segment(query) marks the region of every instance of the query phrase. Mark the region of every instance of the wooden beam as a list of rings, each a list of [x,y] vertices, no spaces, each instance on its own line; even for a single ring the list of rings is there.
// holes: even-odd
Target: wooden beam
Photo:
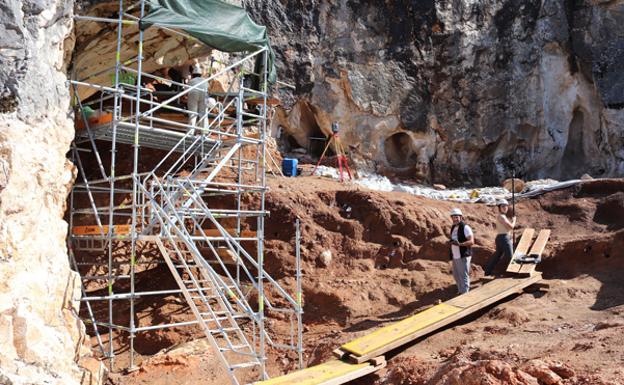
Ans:
[[[541,229],[533,245],[528,253],[528,256],[538,258],[540,258],[550,237],[551,230],[547,229]],[[537,265],[536,263],[525,263],[521,265],[518,274],[529,275],[533,274]]]
[[[531,277],[525,278],[500,278],[486,284],[479,288],[417,314],[407,319],[378,330],[368,335],[355,340],[340,347],[340,350],[347,354],[350,361],[357,363],[365,362],[369,360],[442,328],[458,320],[474,313],[500,300],[517,293],[521,293],[523,289],[541,280],[541,272]],[[434,322],[422,321],[423,315],[434,316]],[[438,318],[434,315],[441,313],[446,313],[446,316]],[[421,327],[414,327],[410,318],[414,318],[413,322]],[[444,305],[444,310],[439,306]]]
[[[383,350],[386,352],[385,347],[390,345],[394,346],[396,341],[404,341],[411,340],[411,337],[420,331],[451,317],[462,310],[462,308],[442,303],[391,325],[378,329],[371,333],[345,344],[341,346],[341,350],[352,354],[358,357],[367,357],[361,360],[366,361],[374,356],[380,355],[373,353]]]
[[[338,385],[343,384],[376,371],[384,367],[386,364],[384,357],[377,357],[371,362],[357,364],[353,364],[338,360],[331,360],[325,363],[305,369],[283,376],[267,380],[253,383],[256,385]]]
[[[523,233],[509,264],[506,270],[509,273],[517,273],[522,265],[515,261],[516,258],[527,254],[530,246],[531,246],[532,240],[535,230],[532,228],[526,228]]]
[[[246,230],[241,230],[240,236],[239,234],[238,236],[235,228],[226,228],[227,233],[233,236],[233,237],[250,238],[256,237],[257,233],[256,231]],[[210,237],[221,237],[222,233],[217,229],[203,229],[205,236]],[[194,233],[195,236],[201,236],[203,235],[198,229]]]

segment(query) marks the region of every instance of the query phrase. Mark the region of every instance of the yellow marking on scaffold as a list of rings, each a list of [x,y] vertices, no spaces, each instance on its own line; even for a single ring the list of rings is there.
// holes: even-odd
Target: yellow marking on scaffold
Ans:
[[[72,229],[72,235],[101,235],[101,228],[105,235],[109,232],[109,225],[104,225],[100,228],[99,226],[95,225],[90,225],[88,226],[74,226]],[[125,234],[129,234],[131,230],[131,225],[113,225],[113,234],[118,235]]]

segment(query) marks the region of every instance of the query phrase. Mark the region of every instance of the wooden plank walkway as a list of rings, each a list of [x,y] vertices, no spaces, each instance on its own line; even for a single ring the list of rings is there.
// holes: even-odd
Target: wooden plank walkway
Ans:
[[[523,233],[510,261],[506,270],[509,273],[517,273],[522,265],[516,262],[516,258],[527,254],[532,242],[532,240],[535,230],[531,228],[526,228]]]
[[[508,273],[531,276],[535,272],[536,264],[534,263],[521,263],[515,260],[523,256],[541,257],[550,236],[551,230],[547,229],[541,229],[533,245],[531,247],[532,240],[535,230],[531,228],[528,228],[524,230],[520,240],[506,271]]]
[[[373,364],[383,359],[383,354],[424,336],[441,329],[458,320],[466,317],[505,298],[521,292],[527,287],[543,279],[539,272],[529,277],[516,277],[499,278],[485,284],[467,293],[418,313],[403,320],[379,329],[345,344],[334,352],[341,359],[332,361],[269,380],[254,383],[258,385],[280,385],[293,384],[316,385],[338,385],[364,376],[377,370],[382,366]]]
[[[529,251],[528,256],[531,257],[540,258],[545,248],[547,242],[550,236],[551,230],[545,229],[540,231],[533,245]],[[533,274],[537,265],[536,263],[526,263],[522,264],[517,274],[529,275]]]
[[[380,360],[376,364],[369,362],[358,364],[353,364],[338,360],[331,360],[327,362],[283,376],[264,381],[253,383],[256,385],[291,385],[295,384],[302,385],[336,385],[343,384],[354,379],[359,378],[376,371],[385,366],[385,360]]]
[[[356,363],[360,363],[381,355],[387,352],[444,327],[458,320],[474,313],[498,301],[514,294],[519,293],[525,288],[541,280],[541,272],[533,276],[523,279],[513,277],[509,278],[498,278],[478,288],[412,316],[395,324],[387,326],[341,346],[339,350],[343,352],[348,360]]]

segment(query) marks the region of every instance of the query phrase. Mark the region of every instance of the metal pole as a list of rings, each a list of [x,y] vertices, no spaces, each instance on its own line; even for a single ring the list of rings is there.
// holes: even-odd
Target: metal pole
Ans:
[[[298,217],[296,220],[296,266],[296,274],[297,306],[296,310],[297,314],[297,348],[299,364],[299,369],[304,369],[303,354],[303,338],[302,333],[303,329],[302,320],[303,313],[302,294],[302,284],[300,256],[301,235],[300,234],[300,220]]]
[[[260,343],[259,352],[261,360],[261,369],[262,379],[269,379],[266,370],[265,343],[264,316],[264,288],[263,284],[264,276],[263,258],[264,226],[264,214],[258,217],[258,281],[258,285],[261,301],[259,303],[259,315]],[[266,141],[265,135],[266,127],[266,109],[265,107],[263,112],[264,116],[260,125],[260,131],[259,135],[262,154],[262,162],[265,163]],[[265,170],[263,165],[262,179],[261,184],[263,188],[261,192],[261,206],[260,211],[265,212],[266,180]],[[264,65],[263,84],[263,88],[267,83],[267,75],[268,51],[264,51],[263,56]],[[263,105],[266,107],[266,94],[264,94]]]
[[[115,92],[113,117],[112,124],[111,153],[110,185],[109,200],[109,226],[107,235],[108,249],[108,295],[113,296],[113,277],[112,273],[113,247],[112,242],[114,218],[114,199],[115,177],[116,147],[117,123],[121,118],[121,103],[119,95],[119,87],[121,59],[121,47],[123,19],[123,0],[119,0],[119,6],[118,25],[115,71],[115,81],[114,88]],[[108,305],[109,325],[108,329],[109,333],[109,346],[110,370],[113,371],[114,363],[113,330],[111,325],[113,324],[113,301],[109,298]]]
[[[515,206],[515,169],[512,169],[512,217],[516,216],[517,219],[516,213]],[[515,248],[516,243],[515,242],[515,229],[512,229],[512,244]]]
[[[242,135],[243,104],[244,94],[243,87],[244,89],[244,77],[241,76],[239,94],[237,104],[239,116],[237,116],[237,127],[238,141],[240,142]],[[242,176],[243,171],[242,168],[242,162],[243,146],[241,146],[238,152],[237,182],[238,186],[243,183]],[[241,189],[238,189],[237,196],[237,211],[239,215],[237,215],[237,222],[236,224],[237,234],[240,235],[241,227],[241,220],[240,216],[242,192]],[[236,280],[238,285],[240,285],[240,251],[237,250]]]
[[[68,234],[67,241],[68,254],[73,268],[77,274],[81,275],[80,274],[73,250],[73,242],[71,236],[71,232],[73,227],[74,209],[74,199],[75,189],[72,188],[70,192],[70,207],[69,226],[69,230],[70,234]],[[103,356],[106,356],[102,341],[98,330],[96,326],[93,327],[99,347]],[[86,305],[89,316],[92,322],[96,322],[89,302],[87,302]],[[83,282],[81,277],[81,285],[80,283],[82,297],[84,298],[86,295]],[[72,156],[74,162],[79,155],[77,151],[76,151],[74,146],[74,151],[72,151]],[[98,216],[95,217],[99,220]],[[100,227],[101,230],[101,224]]]
[[[142,87],[141,86],[142,71],[143,51],[143,29],[139,27],[139,37],[137,66],[136,89],[135,124],[135,128],[133,150],[133,176],[132,215],[131,238],[131,253],[130,276],[130,290],[131,294],[130,301],[130,357],[129,370],[134,369],[134,346],[135,330],[134,307],[135,273],[136,251],[137,229],[138,225],[137,216],[137,203],[138,195],[137,186],[140,182],[138,175],[139,149],[139,127],[141,112],[140,108]],[[145,4],[145,0],[140,0],[140,19],[144,17]]]

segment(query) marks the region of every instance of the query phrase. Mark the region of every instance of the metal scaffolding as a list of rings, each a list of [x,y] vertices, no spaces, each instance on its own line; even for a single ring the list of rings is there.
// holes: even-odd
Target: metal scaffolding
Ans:
[[[68,247],[72,265],[81,274],[84,314],[104,358],[109,360],[112,370],[116,353],[114,338],[125,333],[129,350],[129,369],[135,368],[134,340],[137,334],[157,329],[195,325],[202,329],[234,385],[267,378],[266,365],[268,347],[294,351],[303,366],[301,271],[299,251],[299,223],[296,232],[296,288],[292,295],[264,270],[264,236],[266,180],[268,97],[268,52],[266,47],[248,54],[193,86],[174,82],[144,71],[144,32],[136,23],[145,15],[145,0],[125,4],[120,0],[117,18],[76,16],[77,23],[104,23],[115,30],[117,39],[114,63],[104,72],[111,74],[112,84],[92,84],[88,79],[71,79],[69,83],[74,95],[78,127],[70,155],[78,170],[78,178],[70,194]],[[187,302],[193,321],[146,323],[136,319],[135,306],[144,298],[177,296]],[[165,264],[178,288],[137,289],[137,275]],[[216,101],[203,114],[187,109],[181,98],[204,87]],[[273,334],[265,323],[278,313],[280,318],[289,320],[291,327],[289,336]],[[136,52],[122,62],[122,38],[130,32],[136,35]],[[179,89],[174,93],[157,92],[146,86],[146,79],[172,83]],[[216,79],[227,79],[226,92],[210,93],[210,84]],[[94,90],[88,98],[81,99],[79,88]],[[244,80],[253,76],[260,86],[252,87]],[[127,319],[118,315],[127,306]],[[168,33],[185,34],[162,26]],[[254,65],[259,57],[263,66]]]

